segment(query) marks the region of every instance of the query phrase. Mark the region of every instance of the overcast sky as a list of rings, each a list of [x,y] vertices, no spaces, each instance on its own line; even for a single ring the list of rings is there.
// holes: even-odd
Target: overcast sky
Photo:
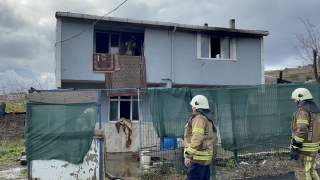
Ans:
[[[303,64],[302,61],[297,60],[291,42],[295,43],[295,36],[291,33],[303,31],[303,25],[297,17],[308,18],[315,23],[319,23],[319,18],[320,0],[314,0],[300,1],[296,0],[130,0],[108,16],[156,21],[172,22],[185,24],[200,25],[207,23],[211,26],[216,27],[229,27],[229,19],[235,19],[237,28],[241,29],[260,30],[270,31],[270,35],[264,38],[265,56],[265,66],[266,70],[270,70],[283,69],[287,67],[296,67]],[[123,0],[77,0],[0,0],[0,79],[2,83],[9,79],[16,79],[35,86],[42,83],[42,88],[48,88],[55,87],[54,80],[54,52],[55,30],[56,21],[54,12],[59,11],[98,15],[102,16],[117,7]]]

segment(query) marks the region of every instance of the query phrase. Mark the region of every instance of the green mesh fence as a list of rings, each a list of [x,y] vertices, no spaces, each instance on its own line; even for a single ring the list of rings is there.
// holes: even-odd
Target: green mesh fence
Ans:
[[[153,126],[157,132],[159,138],[169,137],[172,138],[183,138],[184,132],[184,125],[186,124],[188,116],[191,112],[189,107],[190,107],[189,103],[191,95],[190,89],[186,88],[181,88],[177,89],[173,88],[166,89],[162,88],[153,88],[148,90],[148,95],[152,117]]]
[[[191,111],[189,103],[193,96],[200,94],[204,95],[208,98],[211,110],[215,117],[215,123],[218,128],[214,159],[228,155],[237,161],[239,156],[251,153],[268,152],[278,152],[282,150],[288,150],[291,138],[291,129],[290,123],[296,109],[296,105],[291,98],[291,94],[296,88],[303,87],[309,89],[313,96],[315,101],[319,106],[320,100],[320,84],[316,83],[308,84],[287,84],[252,86],[242,86],[223,88],[198,88],[194,89],[184,88],[172,88],[168,89],[162,88],[149,88],[147,100],[142,99],[142,108],[148,106],[151,115],[146,115],[145,110],[141,110],[145,117],[142,122],[142,135],[148,134],[147,137],[142,138],[142,147],[152,145],[147,143],[153,135],[150,131],[155,131],[157,137],[160,138],[160,149],[167,150],[161,147],[161,143],[163,139],[168,138],[177,139],[178,137],[178,146],[171,146],[171,150],[183,148],[183,142],[179,138],[183,138],[183,133],[187,118]],[[144,126],[146,121],[152,121],[152,125],[154,129]],[[214,176],[214,161],[210,169]],[[184,165],[180,162],[181,156],[177,164]],[[143,105],[143,104],[149,101],[149,105]]]
[[[263,152],[276,152],[283,149],[288,150],[291,135],[290,122],[296,107],[294,102],[291,98],[292,91],[300,86],[310,89],[316,103],[320,103],[319,83],[311,84],[287,84],[262,86],[243,86],[223,88],[198,88],[194,89],[186,88],[149,88],[147,94],[139,94],[139,129],[140,149],[144,155],[152,157],[153,166],[158,167],[157,162],[167,166],[162,166],[157,173],[162,175],[166,172],[171,172],[173,167],[175,173],[185,174],[186,170],[183,163],[183,133],[188,117],[191,113],[191,107],[189,103],[193,96],[200,94],[204,95],[209,99],[210,108],[215,118],[215,123],[218,129],[214,150],[214,160],[221,158],[233,158],[237,161],[239,156]],[[25,131],[27,156],[28,160],[41,160],[58,159],[77,164],[81,163],[91,145],[94,128],[97,122],[98,104],[94,103],[64,104],[48,104],[32,102],[27,102],[27,117]],[[216,160],[211,165],[212,179],[215,179],[215,166]],[[85,112],[89,107],[93,110],[89,118]],[[142,168],[148,169],[147,165],[140,164]],[[133,108],[127,111],[134,111]]]
[[[98,104],[96,103],[59,104],[50,104],[34,102],[27,102],[27,115],[25,127],[25,143],[28,160],[44,160],[57,159],[66,161],[75,164],[79,164],[83,162],[83,159],[87,153],[92,143],[94,130],[98,118]]]

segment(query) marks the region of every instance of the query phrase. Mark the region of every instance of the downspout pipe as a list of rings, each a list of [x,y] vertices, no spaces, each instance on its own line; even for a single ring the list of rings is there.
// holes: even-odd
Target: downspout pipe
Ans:
[[[176,26],[174,26],[171,36],[171,80],[173,84],[175,76],[175,70],[174,72],[175,66],[175,62],[174,64],[175,59],[174,57],[175,53],[175,49],[174,47],[175,43],[174,36],[176,30]]]

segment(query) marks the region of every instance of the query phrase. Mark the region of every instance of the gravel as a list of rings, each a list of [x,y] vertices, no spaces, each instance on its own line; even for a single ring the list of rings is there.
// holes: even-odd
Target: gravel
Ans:
[[[217,161],[217,166],[215,167],[217,180],[231,180],[251,178],[264,177],[270,177],[278,175],[289,174],[287,173],[293,172],[292,166],[293,162],[289,157],[289,153],[282,153],[282,154],[253,157],[240,159],[239,162],[232,167],[230,164],[228,167],[228,162],[219,164],[219,161]],[[319,168],[320,159],[318,155],[317,159],[317,168]]]
[[[217,159],[215,168],[216,172],[216,180],[235,180],[253,178],[265,177],[269,177],[286,174],[293,172],[292,165],[293,161],[289,157],[289,153],[280,153],[280,154],[253,156],[245,158],[239,158],[239,162],[236,164],[230,159]],[[173,174],[171,175],[164,175],[158,180],[186,180],[186,175]],[[318,155],[317,160],[317,168],[320,168],[319,163],[320,165],[320,159]]]

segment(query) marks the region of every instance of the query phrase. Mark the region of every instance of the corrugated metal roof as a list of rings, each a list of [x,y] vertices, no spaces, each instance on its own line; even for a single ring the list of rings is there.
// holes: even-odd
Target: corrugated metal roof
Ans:
[[[257,30],[233,29],[229,28],[214,27],[193,25],[183,24],[168,22],[155,21],[141,20],[123,18],[111,17],[107,16],[102,18],[102,16],[75,13],[67,12],[63,12],[57,11],[55,16],[57,17],[55,18],[62,17],[75,18],[82,19],[86,19],[97,20],[101,19],[101,21],[118,22],[134,24],[144,26],[166,27],[176,27],[177,29],[181,29],[193,31],[214,31],[227,32],[243,34],[248,34],[258,36],[265,36],[269,35],[269,31]]]

